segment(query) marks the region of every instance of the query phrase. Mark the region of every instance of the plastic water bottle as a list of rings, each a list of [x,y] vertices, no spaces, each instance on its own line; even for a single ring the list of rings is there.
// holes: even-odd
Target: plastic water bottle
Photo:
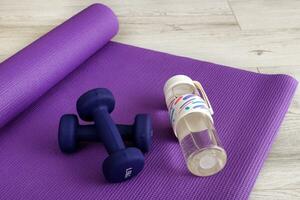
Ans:
[[[224,168],[227,160],[227,155],[220,142],[215,129],[213,119],[212,117],[213,111],[205,92],[199,82],[193,80],[187,76],[183,75],[177,75],[170,78],[165,84],[164,89],[165,98],[169,113],[170,119],[174,133],[178,139],[189,171],[196,176],[209,176],[215,174]]]

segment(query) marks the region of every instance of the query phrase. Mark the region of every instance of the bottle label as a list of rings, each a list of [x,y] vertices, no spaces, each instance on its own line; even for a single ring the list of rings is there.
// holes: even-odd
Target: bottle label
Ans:
[[[168,106],[169,113],[171,124],[172,122],[172,126],[174,129],[174,126],[181,117],[184,116],[189,113],[196,112],[201,112],[210,115],[210,112],[208,107],[206,103],[200,96],[193,94],[186,94],[173,99]]]

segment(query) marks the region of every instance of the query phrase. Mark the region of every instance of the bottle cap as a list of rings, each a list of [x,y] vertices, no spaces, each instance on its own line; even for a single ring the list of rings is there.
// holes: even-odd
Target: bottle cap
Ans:
[[[176,75],[167,80],[167,81],[164,86],[164,91],[165,99],[168,106],[169,104],[173,99],[182,95],[189,94],[193,94],[197,93],[197,89],[192,79],[187,76],[183,75]]]

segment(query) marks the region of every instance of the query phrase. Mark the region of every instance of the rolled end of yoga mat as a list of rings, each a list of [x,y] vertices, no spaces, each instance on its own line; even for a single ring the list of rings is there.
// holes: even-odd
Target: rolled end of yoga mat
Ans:
[[[30,105],[67,75],[75,69],[89,57],[106,44],[118,31],[118,21],[111,9],[101,4],[93,4],[43,36],[34,42],[0,64],[0,128]]]

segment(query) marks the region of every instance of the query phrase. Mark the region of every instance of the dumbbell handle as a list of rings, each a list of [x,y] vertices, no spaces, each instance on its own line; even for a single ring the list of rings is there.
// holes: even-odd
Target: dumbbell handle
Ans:
[[[100,137],[96,133],[96,128],[94,124],[90,125],[79,125],[77,129],[76,136],[78,141],[91,142],[96,141],[101,142],[101,141]],[[117,125],[117,127],[120,133],[123,140],[128,140],[126,141],[132,140],[133,136],[133,125]]]
[[[97,135],[103,143],[107,150],[109,154],[111,154],[119,151],[126,148],[125,147],[125,146],[121,136],[118,129],[116,125],[113,121],[107,109],[107,107],[103,106],[104,107],[99,106],[101,107],[96,108],[93,113],[93,117],[95,124]]]

